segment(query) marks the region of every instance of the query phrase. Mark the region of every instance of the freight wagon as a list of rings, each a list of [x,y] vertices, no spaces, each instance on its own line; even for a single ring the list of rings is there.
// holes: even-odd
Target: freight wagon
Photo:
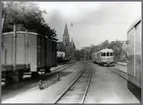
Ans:
[[[141,31],[141,19],[138,19],[138,20],[134,22],[134,23],[129,29],[127,33],[127,37],[128,41],[127,39],[128,44],[127,53],[128,60],[127,64],[128,80],[129,80],[128,83],[128,87],[131,92],[141,101],[141,82],[142,66],[142,59],[141,55],[142,49],[142,43],[141,38],[142,40],[141,36],[142,38]]]
[[[2,78],[4,78],[9,81],[13,79],[18,81],[22,78],[25,73],[31,74],[33,78],[34,77],[38,75],[38,72],[43,72],[45,73],[50,72],[50,68],[57,65],[57,44],[56,42],[51,40],[46,37],[43,36],[36,33],[24,31],[16,31],[18,32],[13,32],[3,33],[2,38],[2,63]]]

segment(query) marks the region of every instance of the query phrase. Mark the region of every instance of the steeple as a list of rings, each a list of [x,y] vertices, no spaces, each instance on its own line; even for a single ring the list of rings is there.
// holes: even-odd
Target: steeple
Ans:
[[[68,30],[67,24],[65,24],[65,27],[63,35],[63,40],[64,46],[68,46],[70,42],[70,40]]]

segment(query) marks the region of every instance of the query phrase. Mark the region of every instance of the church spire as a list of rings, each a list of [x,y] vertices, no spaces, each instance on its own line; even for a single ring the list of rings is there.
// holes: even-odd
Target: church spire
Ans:
[[[70,41],[68,30],[67,24],[66,22],[64,31],[63,36],[63,40],[64,46],[69,46],[67,45],[71,42]]]

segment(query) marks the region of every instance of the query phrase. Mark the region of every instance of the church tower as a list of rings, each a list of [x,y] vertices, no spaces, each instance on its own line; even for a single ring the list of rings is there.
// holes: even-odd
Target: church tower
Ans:
[[[63,35],[63,42],[65,47],[68,46],[69,46],[70,42],[70,40],[68,30],[67,24],[66,23]]]

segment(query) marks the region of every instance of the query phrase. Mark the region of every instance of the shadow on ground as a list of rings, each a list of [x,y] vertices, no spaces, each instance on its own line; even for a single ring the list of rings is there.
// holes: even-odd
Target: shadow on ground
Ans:
[[[42,76],[37,76],[37,77],[33,79],[34,78],[26,78],[21,81],[17,83],[7,84],[9,85],[3,85],[1,89],[2,89],[1,93],[2,99],[3,100],[13,97],[23,92],[26,92],[28,90],[33,89],[31,88],[38,89],[38,85],[40,80],[41,80],[46,84],[47,84],[46,88],[56,83],[61,80],[61,78],[70,74],[71,73],[73,72],[61,71],[63,72],[56,73],[49,76],[44,75]],[[57,75],[58,73],[58,77],[57,79]]]

